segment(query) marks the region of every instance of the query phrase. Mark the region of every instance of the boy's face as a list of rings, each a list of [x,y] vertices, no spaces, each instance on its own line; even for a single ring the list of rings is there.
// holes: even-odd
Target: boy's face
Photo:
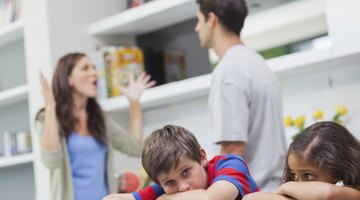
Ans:
[[[324,182],[335,184],[336,182],[335,180],[331,178],[330,172],[326,170],[324,170],[319,167],[296,155],[292,154],[290,154],[288,158],[288,163],[289,167],[295,178],[296,183],[297,182],[315,181],[319,181]]]
[[[201,148],[201,163],[190,159],[182,159],[176,168],[170,170],[169,173],[161,172],[157,178],[165,192],[165,193],[169,194],[191,190],[200,189],[207,189],[207,183],[208,179],[207,174],[205,168],[208,164],[206,157],[205,151]]]

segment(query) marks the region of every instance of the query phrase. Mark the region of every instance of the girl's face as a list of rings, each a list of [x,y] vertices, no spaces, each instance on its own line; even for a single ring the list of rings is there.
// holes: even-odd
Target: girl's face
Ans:
[[[97,71],[96,71],[94,66],[91,61],[88,57],[82,57],[77,63],[68,78],[69,84],[72,87],[73,91],[81,96],[90,97],[96,97],[98,93],[97,86]]]
[[[310,163],[305,159],[293,153],[289,155],[288,160],[288,164],[291,172],[294,176],[294,181],[298,182],[315,181],[325,182],[333,184],[337,183],[336,182],[331,176],[330,172],[327,170],[322,169],[318,166],[313,164],[314,163]]]

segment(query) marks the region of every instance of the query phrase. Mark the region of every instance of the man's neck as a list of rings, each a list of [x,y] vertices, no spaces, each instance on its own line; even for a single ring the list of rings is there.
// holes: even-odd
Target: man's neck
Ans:
[[[239,36],[231,34],[226,34],[228,35],[223,35],[216,38],[218,38],[214,43],[214,50],[221,60],[222,59],[226,52],[232,47],[236,45],[242,44],[242,42]]]

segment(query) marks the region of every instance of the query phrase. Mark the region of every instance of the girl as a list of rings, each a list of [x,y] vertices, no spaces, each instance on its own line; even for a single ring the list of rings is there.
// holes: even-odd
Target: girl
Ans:
[[[260,192],[247,195],[244,199],[247,200],[287,200],[291,199],[304,200],[321,200],[325,199],[342,200],[360,200],[360,143],[345,127],[333,122],[318,122],[305,129],[303,133],[290,144],[286,159],[286,164],[283,176],[285,183],[279,187],[275,193],[264,193]]]
[[[90,59],[82,53],[72,53],[62,57],[58,62],[54,75],[51,89],[46,79],[41,75],[41,84],[46,107],[36,116],[36,125],[40,140],[40,150],[43,163],[50,171],[51,200],[98,200],[110,193],[116,192],[113,164],[113,154],[114,148],[132,156],[137,156],[141,155],[142,137],[142,125],[141,108],[139,100],[143,90],[154,85],[149,76],[143,74],[136,80],[131,76],[128,87],[121,89],[130,102],[130,134],[104,114],[96,100],[98,92],[97,87],[97,73]]]

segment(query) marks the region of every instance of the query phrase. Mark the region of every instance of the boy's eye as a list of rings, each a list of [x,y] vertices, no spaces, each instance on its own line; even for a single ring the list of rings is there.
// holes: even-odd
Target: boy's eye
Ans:
[[[166,186],[170,186],[174,185],[175,181],[174,180],[170,180],[165,183]]]
[[[183,177],[187,177],[189,174],[189,169],[188,168],[182,171],[182,175]]]

